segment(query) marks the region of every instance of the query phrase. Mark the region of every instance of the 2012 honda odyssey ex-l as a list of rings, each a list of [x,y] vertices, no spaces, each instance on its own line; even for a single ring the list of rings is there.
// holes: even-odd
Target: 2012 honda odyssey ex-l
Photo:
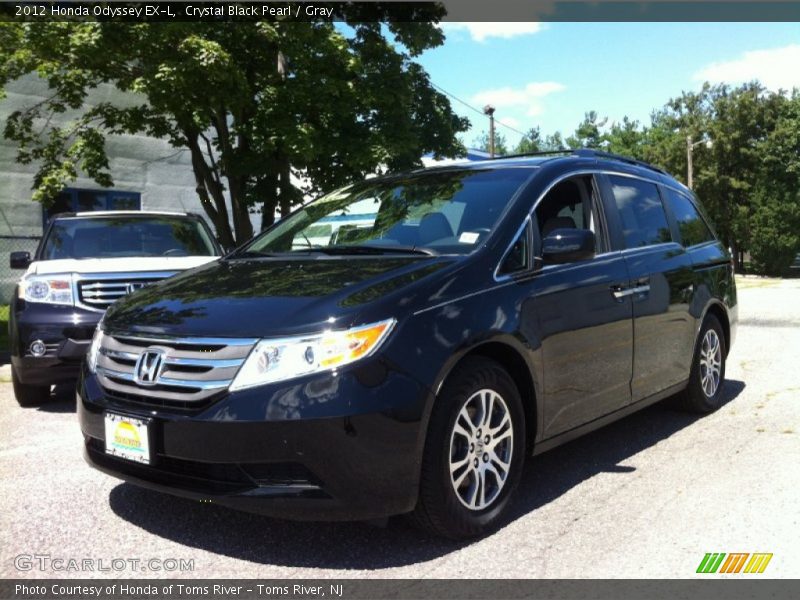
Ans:
[[[727,353],[733,341],[737,317],[736,292],[729,254],[712,232],[692,192],[659,169],[621,157],[581,149],[557,155],[515,158],[429,169],[368,180],[333,192],[303,207],[228,256],[138,291],[113,305],[97,329],[79,384],[79,413],[87,460],[95,467],[139,485],[249,511],[298,519],[372,519],[406,512],[436,533],[455,538],[475,536],[497,525],[512,499],[525,459],[676,393],[688,409],[707,413],[721,405]]]

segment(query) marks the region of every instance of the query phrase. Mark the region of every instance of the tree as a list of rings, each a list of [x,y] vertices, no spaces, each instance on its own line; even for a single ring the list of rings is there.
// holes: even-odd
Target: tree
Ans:
[[[564,150],[568,148],[567,143],[563,139],[562,134],[558,131],[547,136],[546,136],[542,144],[542,151],[551,151]]]
[[[539,127],[534,127],[529,130],[520,140],[514,150],[514,154],[520,154],[540,152],[543,151],[543,142],[540,129]]]
[[[501,132],[495,131],[494,144],[494,153],[499,156],[509,154],[505,136]],[[490,152],[490,141],[488,132],[483,131],[473,142],[473,148],[486,152]]]
[[[603,128],[607,122],[607,118],[598,121],[599,117],[595,110],[585,113],[584,119],[577,127],[575,133],[566,140],[568,147],[575,148],[587,147],[590,148],[599,148],[603,139],[601,132],[601,128]]]
[[[605,150],[622,155],[628,156],[639,159],[643,159],[644,137],[644,133],[638,121],[631,120],[626,116],[622,121],[613,123],[608,133],[604,136]]]
[[[342,4],[338,16],[349,26],[346,32],[332,23],[273,22],[153,23],[78,22],[5,24],[0,39],[0,86],[32,71],[45,79],[53,92],[49,98],[10,115],[4,135],[18,144],[18,161],[37,164],[34,199],[47,203],[81,171],[104,187],[113,184],[104,145],[108,135],[142,133],[164,139],[190,153],[198,196],[223,245],[236,246],[253,235],[249,212],[261,208],[263,228],[271,224],[277,207],[284,215],[304,194],[325,191],[383,169],[401,169],[419,165],[422,154],[432,151],[436,157],[463,154],[455,134],[468,129],[468,121],[455,115],[447,98],[433,88],[425,71],[412,58],[444,41],[443,33],[434,24],[445,10],[434,4],[400,7],[409,13],[400,21],[383,25],[375,19],[391,9],[376,4],[367,20],[361,6]],[[85,105],[88,92],[103,82],[130,94],[128,103]],[[52,113],[77,113],[67,126],[41,126]],[[291,176],[304,173],[310,183],[301,189]]]
[[[756,271],[771,275],[784,275],[800,250],[800,91],[795,90],[791,97],[776,94],[768,100],[775,117],[769,132],[759,145],[760,166],[749,222],[749,250]]]

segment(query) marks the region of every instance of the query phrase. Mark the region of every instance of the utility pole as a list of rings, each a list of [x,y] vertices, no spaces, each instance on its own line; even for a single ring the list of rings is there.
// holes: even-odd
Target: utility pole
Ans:
[[[494,159],[495,153],[495,130],[494,117],[495,107],[490,105],[486,105],[483,110],[484,114],[488,115],[490,124],[489,133],[489,149],[490,157]]]
[[[687,187],[693,190],[693,150],[697,145],[704,144],[709,150],[712,146],[712,141],[707,137],[694,142],[693,143],[691,135],[687,135],[686,139],[687,147]]]

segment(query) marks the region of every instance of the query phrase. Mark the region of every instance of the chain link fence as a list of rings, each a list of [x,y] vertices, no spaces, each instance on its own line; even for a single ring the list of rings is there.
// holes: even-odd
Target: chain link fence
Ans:
[[[9,260],[11,252],[20,251],[27,251],[33,256],[40,240],[40,236],[20,236],[0,235],[0,304],[5,305],[9,304],[11,300],[15,286],[23,274],[22,270],[12,270],[9,265]]]

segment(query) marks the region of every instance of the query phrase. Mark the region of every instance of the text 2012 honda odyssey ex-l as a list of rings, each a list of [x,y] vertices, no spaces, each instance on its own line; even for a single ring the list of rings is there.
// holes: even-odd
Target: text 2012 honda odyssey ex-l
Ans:
[[[689,409],[707,413],[721,404],[726,357],[736,332],[736,293],[729,254],[712,232],[692,192],[660,170],[622,157],[581,150],[560,155],[507,159],[423,170],[370,180],[341,189],[303,207],[228,256],[132,294],[111,306],[96,333],[79,384],[79,410],[87,460],[95,467],[142,486],[264,514],[303,519],[369,519],[405,513],[437,533],[456,538],[477,535],[496,525],[509,505],[525,459],[675,393]]]

